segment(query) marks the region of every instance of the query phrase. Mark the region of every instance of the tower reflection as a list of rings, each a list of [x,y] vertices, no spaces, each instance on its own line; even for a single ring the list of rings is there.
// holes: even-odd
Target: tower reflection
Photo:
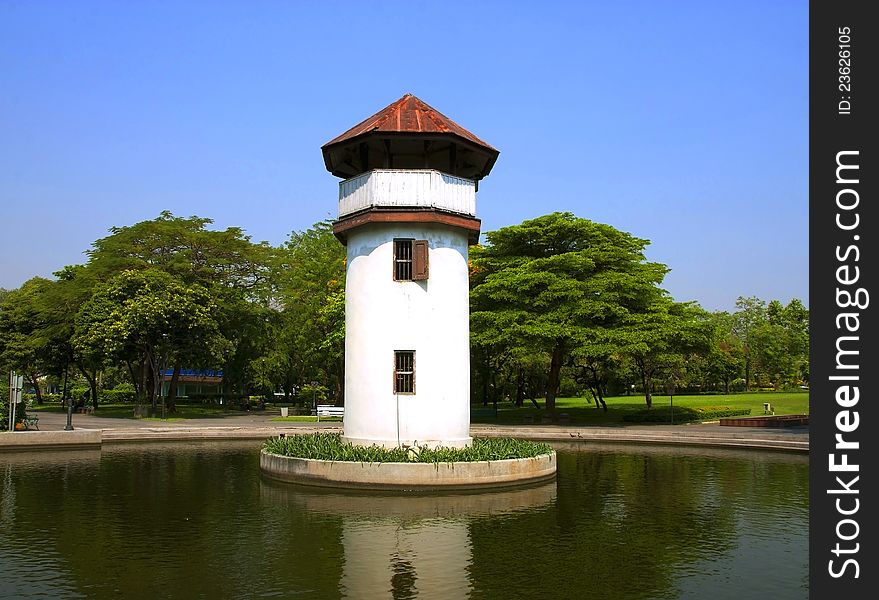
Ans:
[[[338,588],[341,596],[365,598],[446,598],[466,596],[471,589],[470,570],[472,559],[470,525],[480,519],[545,509],[556,501],[556,482],[551,482],[529,487],[467,494],[385,493],[334,491],[262,480],[260,490],[263,502],[273,507],[298,510],[323,518],[329,516],[341,519],[342,568]]]

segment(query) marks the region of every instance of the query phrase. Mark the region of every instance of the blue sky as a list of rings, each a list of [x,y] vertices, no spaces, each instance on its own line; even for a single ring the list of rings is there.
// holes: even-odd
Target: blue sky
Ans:
[[[480,184],[477,209],[485,232],[553,211],[568,211],[651,240],[647,256],[672,268],[664,285],[677,300],[696,300],[707,309],[732,309],[738,296],[807,301],[808,3],[804,1],[438,2],[22,2],[0,0],[0,196],[4,225],[0,243],[0,287],[15,288],[33,275],[48,276],[65,265],[85,262],[84,251],[110,228],[157,217],[162,210],[213,218],[217,227],[240,226],[256,241],[283,242],[290,233],[337,214],[337,180],[324,170],[319,146],[409,91],[502,151],[494,171]]]

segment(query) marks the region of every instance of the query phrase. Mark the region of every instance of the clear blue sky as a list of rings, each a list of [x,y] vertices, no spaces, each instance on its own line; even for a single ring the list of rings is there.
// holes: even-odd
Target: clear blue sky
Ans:
[[[337,180],[325,171],[319,148],[325,142],[410,91],[502,151],[496,167],[480,186],[477,209],[485,232],[553,211],[568,211],[651,240],[647,257],[672,267],[664,285],[677,300],[696,300],[707,309],[732,309],[738,295],[807,302],[808,3],[804,1],[438,2],[78,2],[0,0],[0,200],[4,227],[0,242],[0,287],[15,288],[34,275],[47,276],[65,265],[85,262],[84,251],[110,228],[157,217],[162,210],[213,218],[217,227],[240,226],[256,241],[283,242],[290,233],[337,214]]]

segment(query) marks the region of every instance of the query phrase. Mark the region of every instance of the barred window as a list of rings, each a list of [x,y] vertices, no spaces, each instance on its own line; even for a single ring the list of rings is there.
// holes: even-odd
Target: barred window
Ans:
[[[394,281],[418,281],[428,279],[428,262],[429,250],[427,240],[397,239],[394,243]]]
[[[394,394],[414,394],[414,351],[395,351],[394,354],[395,365],[394,370]]]

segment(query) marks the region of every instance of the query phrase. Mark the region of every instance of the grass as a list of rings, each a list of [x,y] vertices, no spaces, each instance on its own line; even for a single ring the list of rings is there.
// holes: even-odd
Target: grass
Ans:
[[[696,409],[710,407],[727,407],[733,409],[750,409],[750,416],[764,415],[763,402],[769,402],[776,414],[809,414],[809,392],[747,392],[725,395],[677,395],[673,396],[674,408],[685,407]],[[570,424],[612,426],[625,424],[624,415],[646,409],[646,403],[643,396],[618,396],[605,399],[608,406],[607,412],[596,408],[591,398],[556,398],[556,413],[567,413]],[[521,424],[530,420],[539,424],[545,412],[542,398],[538,402],[542,409],[536,409],[528,399],[524,407],[518,409],[510,402],[499,403],[497,415],[474,414],[471,421],[475,423],[508,424]],[[654,395],[653,407],[668,410],[671,404],[669,395]],[[472,413],[483,409],[482,404],[474,404],[471,408]]]
[[[727,407],[731,409],[750,409],[750,416],[763,415],[763,402],[770,402],[776,415],[809,413],[809,393],[805,391],[793,392],[746,392],[733,394],[679,395],[674,396],[674,407],[704,408],[709,407]],[[617,396],[606,398],[608,412],[597,409],[591,399],[583,397],[575,398],[558,398],[556,412],[568,414],[569,424],[579,425],[620,426],[625,424],[624,415],[644,410],[646,406],[643,396]],[[479,423],[520,425],[530,420],[539,424],[544,413],[542,398],[539,402],[541,410],[536,409],[528,400],[523,408],[517,408],[510,402],[498,403],[498,415],[478,413],[483,409],[482,404],[472,405],[472,423]],[[177,413],[166,415],[168,420],[202,419],[251,414],[268,414],[257,411],[250,413],[223,406],[181,403],[177,405]],[[124,403],[120,404],[101,404],[94,414],[103,417],[133,419],[133,404]],[[36,414],[43,412],[66,413],[66,408],[56,403],[40,405],[33,405],[27,410]],[[290,422],[316,422],[316,416],[298,415],[285,417],[274,416],[271,421]],[[654,407],[660,409],[670,407],[670,398],[666,395],[655,395],[653,399]],[[341,417],[321,417],[321,422],[341,422]],[[270,407],[266,410],[277,415],[276,409]]]
[[[231,408],[227,409],[221,406],[186,404],[177,404],[177,411],[173,413],[167,413],[164,421],[209,418],[222,418],[226,416],[249,414],[246,412]],[[134,419],[134,404],[128,403],[106,403],[100,405],[93,415],[102,417],[126,419]],[[67,408],[56,403],[40,405],[34,404],[27,411],[39,413],[43,412],[66,413]],[[163,421],[160,417],[149,417],[143,419]],[[161,415],[161,405],[158,405],[158,415]]]
[[[322,433],[272,438],[266,441],[263,448],[270,453],[299,458],[334,461],[380,463],[388,462],[419,463],[472,462],[534,457],[549,454],[552,450],[546,443],[509,438],[475,438],[470,446],[463,448],[448,448],[442,447],[431,449],[425,446],[408,448],[385,448],[374,445],[368,447],[356,446],[342,441],[340,434]]]
[[[312,415],[295,415],[293,416],[272,418],[271,421],[284,422],[317,422],[317,417]],[[342,417],[330,416],[320,416],[320,422],[330,422],[328,421],[342,422]]]

